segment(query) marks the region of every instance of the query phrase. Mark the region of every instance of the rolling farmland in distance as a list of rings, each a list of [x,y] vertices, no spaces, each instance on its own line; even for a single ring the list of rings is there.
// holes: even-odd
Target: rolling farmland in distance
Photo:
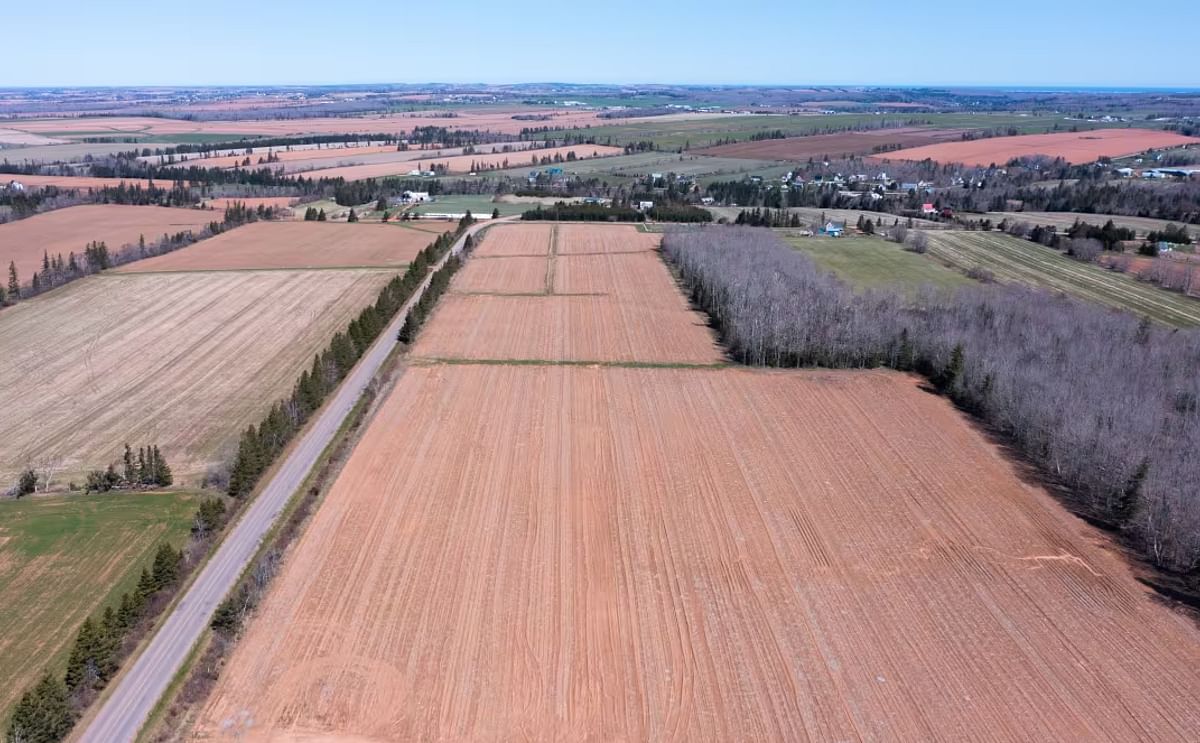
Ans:
[[[881,159],[918,161],[927,159],[943,163],[956,163],[985,167],[992,164],[1003,165],[1013,159],[1038,155],[1063,159],[1070,163],[1087,163],[1102,157],[1113,158],[1136,154],[1148,149],[1200,144],[1200,140],[1160,130],[1114,128],[1082,132],[1067,132],[1009,137],[998,137],[928,145],[880,155]]]
[[[1200,326],[1200,300],[1164,290],[1124,274],[1104,269],[1097,265],[1073,260],[1054,250],[1003,233],[963,231],[929,231],[929,255],[961,270],[986,269],[1000,282],[1013,282],[1062,292],[1106,306],[1126,310],[1173,326],[1188,327]]]

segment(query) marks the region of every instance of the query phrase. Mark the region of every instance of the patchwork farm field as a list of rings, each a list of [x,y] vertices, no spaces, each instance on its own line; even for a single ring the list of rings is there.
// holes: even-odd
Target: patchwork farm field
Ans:
[[[1200,634],[1193,622],[1154,601],[1100,535],[1030,484],[946,400],[922,391],[916,378],[885,372],[806,372],[487,365],[417,365],[407,370],[372,422],[225,667],[193,737],[248,740],[661,740],[1188,740],[1200,724]]]
[[[239,227],[173,252],[128,264],[117,270],[122,273],[250,269],[305,269],[345,267],[400,267],[412,261],[420,251],[434,241],[436,235],[430,232],[393,225],[290,221],[284,222],[260,222]]]
[[[693,151],[699,154],[728,158],[745,158],[761,160],[806,160],[810,158],[839,157],[854,155],[868,155],[879,151],[881,147],[912,147],[959,140],[964,130],[960,129],[937,129],[913,127],[903,127],[775,139],[739,142]]]
[[[664,265],[653,252],[660,236],[640,232],[631,226],[555,225],[499,225],[486,233],[478,253],[458,277],[413,347],[413,355],[425,358],[475,360],[717,364],[723,358],[703,317],[689,308]]]
[[[144,136],[218,135],[279,137],[298,134],[385,133],[392,134],[411,131],[417,127],[441,127],[453,130],[479,130],[516,134],[528,127],[586,127],[602,122],[594,111],[569,111],[551,108],[521,107],[498,111],[492,108],[478,110],[462,109],[447,117],[432,111],[352,117],[322,117],[287,119],[251,119],[204,121],[133,116],[20,119],[6,124],[6,128],[68,139],[89,136],[137,135]],[[513,118],[520,114],[546,117],[535,121]],[[681,118],[702,118],[704,114],[681,114]]]
[[[1200,325],[1200,300],[1161,289],[1123,274],[1071,259],[1051,249],[1001,233],[950,231],[932,231],[927,233],[929,238],[929,255],[965,272],[977,268],[988,270],[998,281],[1020,283],[1062,292],[1104,305],[1144,315],[1165,324],[1186,327]]]
[[[958,163],[983,167],[993,164],[1002,165],[1015,158],[1039,155],[1063,159],[1072,164],[1093,162],[1101,157],[1120,157],[1136,154],[1152,148],[1166,148],[1200,144],[1200,140],[1161,130],[1113,128],[1079,132],[1066,132],[1008,137],[998,137],[930,145],[897,151],[877,156],[881,159],[919,161],[927,159],[944,163]]]
[[[304,175],[308,178],[342,178],[349,181],[405,175],[415,169],[428,170],[443,166],[446,173],[467,173],[474,167],[482,170],[512,168],[526,164],[531,168],[539,168],[537,160],[544,157],[567,156],[572,153],[579,159],[597,158],[621,154],[623,150],[618,147],[584,144],[516,152],[466,155],[417,160],[405,160],[309,170]],[[561,162],[553,165],[565,168],[574,163]]]
[[[22,692],[34,683],[48,665],[63,662],[81,622],[134,586],[142,568],[152,561],[154,549],[163,541],[182,546],[192,523],[198,502],[196,496],[174,493],[149,494],[111,493],[102,495],[38,496],[15,501],[0,501],[0,627],[0,679],[0,717],[4,716]]]
[[[54,258],[61,253],[65,261],[71,252],[82,257],[86,245],[93,241],[104,241],[112,252],[127,244],[136,244],[142,235],[149,242],[167,233],[172,234],[183,231],[198,231],[210,222],[223,220],[223,215],[197,209],[105,204],[101,205],[82,205],[59,209],[0,225],[0,263],[6,270],[11,262],[15,262],[21,282],[26,283],[35,271],[41,271],[44,253]]]
[[[246,271],[234,273],[108,274],[90,277],[0,312],[0,410],[0,482],[8,487],[25,467],[53,470],[56,485],[82,481],[85,472],[116,460],[125,442],[159,444],[181,487],[198,483],[208,468],[224,460],[241,430],[258,420],[272,402],[290,391],[300,371],[309,365],[314,354],[363,307],[372,302],[393,271]]]
[[[925,287],[952,289],[973,284],[962,272],[949,268],[930,258],[906,250],[897,244],[873,237],[845,237],[837,239],[817,238],[790,238],[790,244],[813,259],[817,265],[836,274],[857,289],[888,288],[912,291]]]

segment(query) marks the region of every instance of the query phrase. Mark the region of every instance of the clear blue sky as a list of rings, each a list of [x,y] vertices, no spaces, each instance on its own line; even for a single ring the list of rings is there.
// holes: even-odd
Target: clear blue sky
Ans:
[[[1053,85],[1200,87],[1200,0],[958,0],[859,0],[850,4],[828,0],[734,0],[550,2],[427,2],[231,1],[11,0],[1,12],[6,63],[0,67],[0,87],[37,85],[214,84],[421,82],[538,82],[983,85]]]

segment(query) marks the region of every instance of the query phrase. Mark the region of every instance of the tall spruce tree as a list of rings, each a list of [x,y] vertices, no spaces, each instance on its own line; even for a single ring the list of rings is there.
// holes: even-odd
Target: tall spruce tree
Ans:
[[[6,734],[6,742],[11,743],[56,743],[66,737],[74,723],[74,715],[71,709],[66,685],[51,673],[46,673],[34,688],[24,694],[13,711]]]

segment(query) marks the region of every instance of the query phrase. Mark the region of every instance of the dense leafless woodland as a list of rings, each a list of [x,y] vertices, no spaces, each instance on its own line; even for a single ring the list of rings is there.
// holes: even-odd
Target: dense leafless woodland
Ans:
[[[664,239],[664,251],[698,306],[710,314],[732,356],[743,363],[772,366],[889,367],[920,372],[1003,435],[1050,478],[1066,486],[1091,513],[1128,532],[1156,565],[1187,572],[1200,566],[1200,490],[1200,332],[1160,328],[1131,315],[1067,298],[1015,287],[982,286],[947,295],[927,292],[912,301],[891,293],[856,294],[765,229],[721,227],[673,232]]]

